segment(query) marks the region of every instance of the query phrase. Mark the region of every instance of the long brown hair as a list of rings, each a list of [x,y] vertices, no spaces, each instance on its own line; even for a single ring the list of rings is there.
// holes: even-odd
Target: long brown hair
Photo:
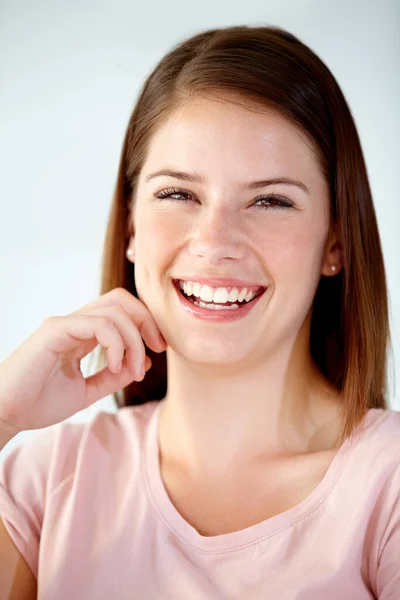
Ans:
[[[369,408],[387,408],[387,351],[391,344],[389,325],[387,286],[379,233],[366,167],[358,134],[350,109],[332,73],[314,52],[291,33],[278,27],[234,26],[204,31],[174,46],[160,61],[144,83],[129,121],[123,145],[116,185],[107,225],[102,261],[101,295],[117,287],[124,288],[137,297],[133,265],[125,255],[132,229],[132,210],[138,179],[152,134],[177,109],[195,97],[228,96],[230,101],[254,110],[273,109],[300,128],[310,142],[329,187],[331,221],[337,228],[343,248],[343,269],[333,277],[321,277],[313,305],[310,341],[312,357],[322,373],[342,395],[343,411],[339,444],[350,436]],[[166,353],[155,353],[146,346],[146,352],[153,362],[143,382],[134,382],[113,396],[118,408],[164,398],[167,390]],[[106,364],[105,351],[102,347],[97,367],[103,368]]]

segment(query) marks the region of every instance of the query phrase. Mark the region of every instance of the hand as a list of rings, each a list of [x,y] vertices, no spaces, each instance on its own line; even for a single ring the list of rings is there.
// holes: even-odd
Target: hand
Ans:
[[[167,345],[146,305],[123,288],[116,288],[68,315],[47,317],[36,331],[0,364],[0,429],[18,432],[23,430],[40,429],[62,421],[91,405],[98,400],[123,388],[135,380],[140,381],[151,366],[151,360],[145,353],[144,341],[155,352],[166,351]],[[99,344],[107,348],[107,366],[97,373],[85,379],[80,369],[80,361]],[[122,370],[118,372],[118,365],[122,360]]]

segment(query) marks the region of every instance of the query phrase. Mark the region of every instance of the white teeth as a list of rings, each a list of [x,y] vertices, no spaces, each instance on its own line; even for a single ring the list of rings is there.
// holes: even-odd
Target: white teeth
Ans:
[[[220,303],[222,304],[228,302],[228,296],[229,298],[228,290],[225,288],[217,288],[213,295],[213,302],[216,303]]]
[[[200,297],[201,284],[197,282],[196,281],[193,285],[193,293],[196,297]]]
[[[206,285],[201,286],[200,295],[201,300],[205,301],[206,302],[213,302],[213,289]]]
[[[214,310],[234,310],[240,308],[238,304],[234,304],[227,306],[222,306],[224,305],[219,306],[216,304],[207,304],[200,301],[199,302],[195,301],[194,300],[194,304],[202,307]]]
[[[229,302],[233,302],[237,301],[239,293],[239,290],[236,288],[234,288],[230,291],[228,299]]]
[[[247,293],[247,288],[245,288],[241,290],[238,296],[238,301],[240,302],[244,300]]]
[[[232,288],[229,292],[227,288],[221,287],[214,289],[207,285],[202,285],[198,282],[184,281],[180,280],[179,283],[180,287],[187,296],[194,296],[205,302],[217,304],[224,304],[227,302],[250,302],[255,296],[255,292],[251,291],[246,288],[240,289]]]

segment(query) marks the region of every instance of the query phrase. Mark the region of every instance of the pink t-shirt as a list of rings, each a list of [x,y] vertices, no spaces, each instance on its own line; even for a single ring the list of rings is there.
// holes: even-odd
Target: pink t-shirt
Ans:
[[[13,449],[0,466],[0,513],[8,532],[38,580],[38,600],[98,600],[114,598],[118,600],[327,600],[400,599],[400,412],[372,408],[364,418],[365,430],[356,442],[347,440],[340,448],[322,480],[310,495],[299,504],[260,523],[239,531],[210,537],[200,535],[179,513],[168,496],[160,475],[158,447],[158,417],[162,402],[153,401],[139,406],[121,408],[117,413],[97,412],[89,423],[63,422],[39,431],[35,437]]]

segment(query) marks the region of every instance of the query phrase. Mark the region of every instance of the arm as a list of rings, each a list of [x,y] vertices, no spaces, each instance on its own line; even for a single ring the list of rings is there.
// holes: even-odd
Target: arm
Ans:
[[[400,467],[398,467],[390,481],[388,488],[388,497],[392,499],[385,511],[387,518],[385,530],[381,541],[381,545],[378,558],[377,581],[377,596],[378,600],[397,600],[400,596]]]
[[[0,452],[6,445],[18,432],[14,429],[12,429],[6,425],[5,420],[0,417]]]
[[[14,543],[10,537],[0,516],[0,600],[36,600],[37,596],[37,586],[36,579],[25,561],[17,549]],[[8,430],[0,429],[0,452],[5,446],[15,435]]]
[[[14,435],[8,432],[4,431],[0,429],[0,451],[4,448],[9,441],[14,437]]]
[[[0,600],[36,600],[37,596],[37,583],[34,575],[9,535],[5,527],[0,514]],[[16,434],[15,433],[0,427],[0,452],[4,447]]]
[[[5,527],[0,517],[0,600],[36,600],[37,596],[37,583],[33,574],[6,531]]]

